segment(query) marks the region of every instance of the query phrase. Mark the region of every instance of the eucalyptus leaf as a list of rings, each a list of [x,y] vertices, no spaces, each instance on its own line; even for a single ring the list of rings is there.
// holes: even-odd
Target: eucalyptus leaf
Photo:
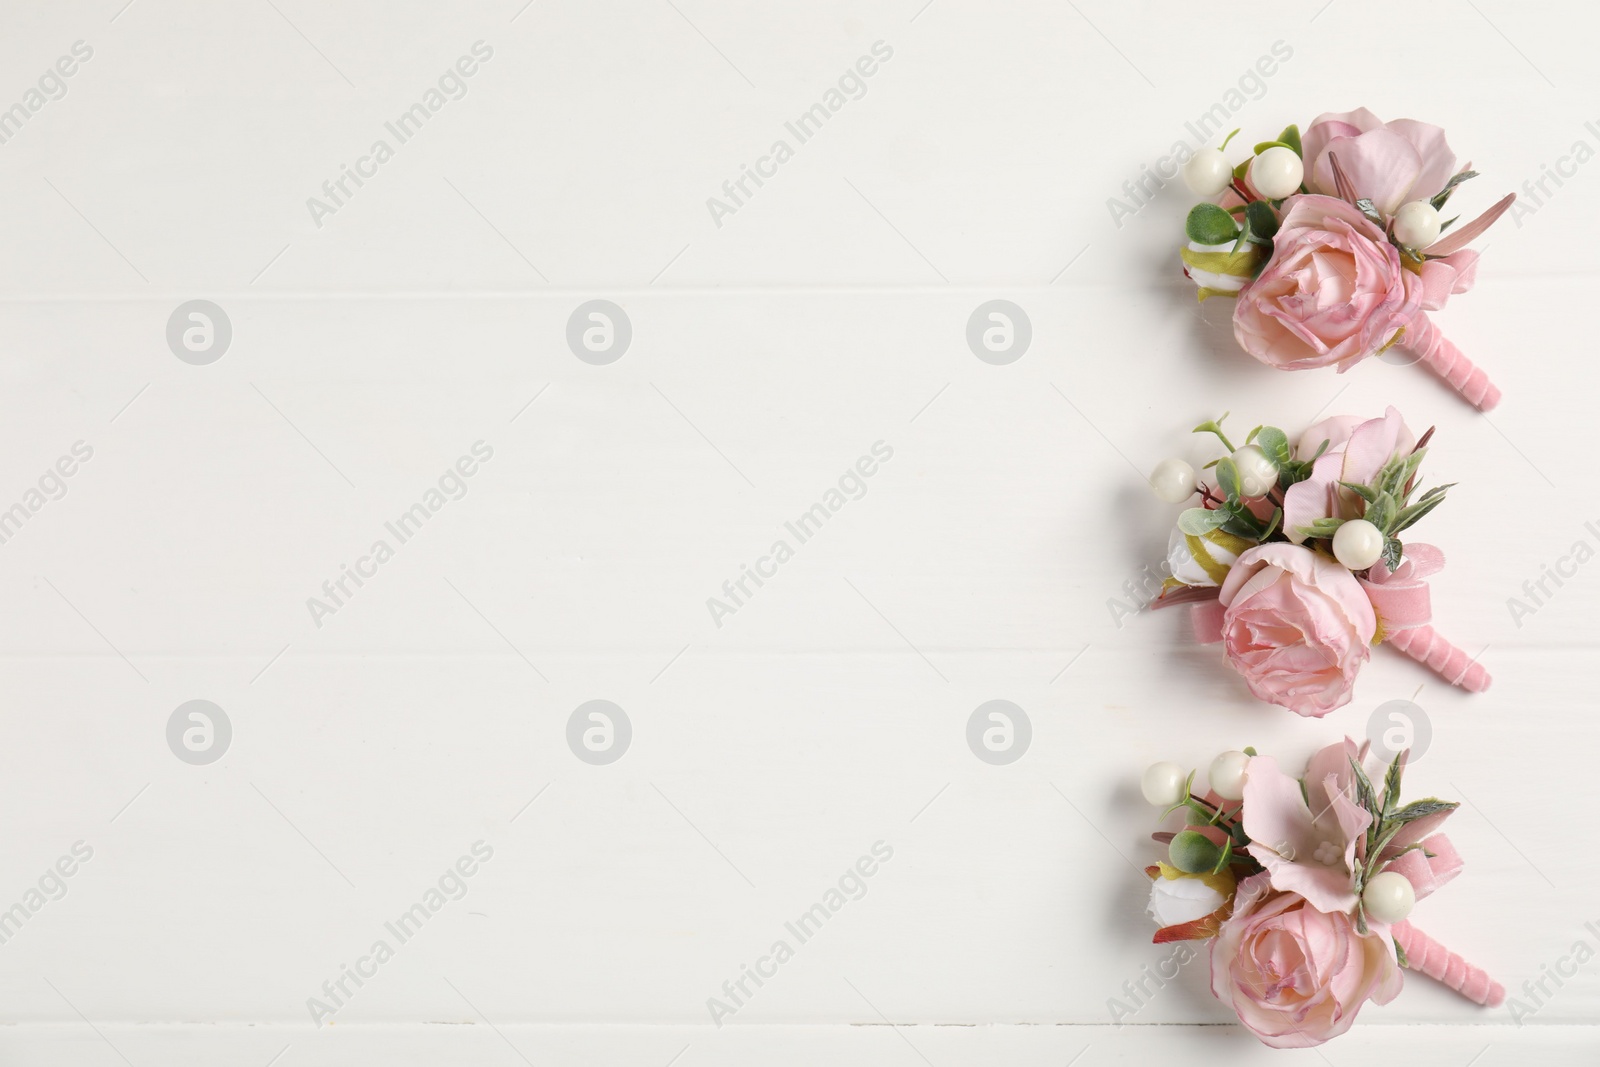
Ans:
[[[1219,485],[1230,503],[1238,500],[1241,495],[1241,478],[1237,465],[1231,457],[1225,457],[1218,462],[1215,469]]]
[[[1275,236],[1279,229],[1280,222],[1272,207],[1264,201],[1257,200],[1247,204],[1246,213],[1251,233],[1256,236],[1269,240]]]
[[[1361,198],[1356,200],[1354,205],[1368,220],[1381,229],[1385,227],[1383,216],[1377,209],[1375,204],[1370,198]]]
[[[1228,211],[1215,204],[1204,202],[1193,207],[1186,218],[1185,231],[1190,240],[1203,245],[1218,245],[1234,240],[1240,230]]]
[[[1303,157],[1303,150],[1300,132],[1296,124],[1290,124],[1280,133],[1277,142],[1290,148],[1299,156]]]
[[[1181,513],[1177,521],[1177,527],[1182,533],[1195,536],[1201,536],[1223,526],[1229,519],[1229,515],[1223,511],[1200,508],[1190,508]]]
[[[1255,442],[1265,455],[1281,470],[1292,463],[1292,454],[1286,434],[1280,428],[1265,426],[1258,431]]]

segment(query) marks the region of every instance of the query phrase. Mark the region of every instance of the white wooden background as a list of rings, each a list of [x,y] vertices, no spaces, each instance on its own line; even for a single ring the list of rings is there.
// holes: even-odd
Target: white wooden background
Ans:
[[[1516,626],[1506,601],[1593,532],[1594,287],[1600,263],[1600,164],[1575,165],[1537,209],[1492,231],[1478,287],[1437,318],[1506,388],[1503,408],[1480,417],[1417,369],[1373,362],[1346,376],[1269,374],[1234,348],[1223,301],[1198,309],[1173,255],[1189,197],[1176,182],[1117,225],[1107,205],[1232,89],[1245,145],[1332,108],[1436,121],[1483,174],[1456,198],[1474,211],[1600,140],[1589,4],[1436,3],[1170,5],[1147,2],[504,0],[478,3],[120,0],[6,4],[0,39],[0,106],[11,106],[81,40],[93,53],[0,149],[0,510],[18,502],[80,440],[94,455],[0,547],[0,910],[82,840],[94,855],[0,949],[0,1062],[67,1064],[599,1063],[1106,1064],[1178,1055],[1268,1059],[1211,997],[1199,962],[1118,1028],[1107,1002],[1169,951],[1150,944],[1140,866],[1156,856],[1135,776],[1158,757],[1196,765],[1248,743],[1296,760],[1414,693],[1434,731],[1410,787],[1467,801],[1451,828],[1469,873],[1418,911],[1418,922],[1520,991],[1596,940],[1596,563]],[[1173,510],[1147,494],[1140,474],[1168,454],[1202,455],[1186,427],[1217,412],[1299,428],[1320,412],[1379,413],[1391,401],[1437,433],[1432,475],[1462,483],[1425,529],[1451,559],[1433,587],[1441,627],[1496,674],[1488,695],[1454,693],[1390,651],[1377,654],[1350,706],[1318,723],[1255,703],[1172,612],[1116,624],[1107,603],[1161,555]],[[1586,962],[1522,1025],[1411,978],[1402,997],[1301,1062],[1591,1063],[1600,1044],[1600,962]],[[480,839],[494,858],[323,1027],[306,1003]],[[725,1025],[713,1027],[706,1005],[879,840],[894,858]],[[494,458],[335,615],[314,626],[306,605],[480,439]],[[894,450],[866,487],[719,628],[705,605],[880,440]],[[705,204],[881,40],[893,53],[837,115],[720,227]],[[319,227],[305,205],[480,40],[494,53],[422,130]],[[192,299],[214,300],[232,323],[232,344],[209,366],[180,362],[165,342],[168,316]],[[1033,341],[1009,366],[980,362],[964,339],[973,309],[999,298],[1024,309]],[[1016,763],[989,766],[965,742],[972,710],[1000,698],[1026,710],[1032,743]],[[604,367],[578,360],[564,340],[569,315],[596,298],[625,308],[632,344]],[[595,698],[624,708],[633,736],[621,760],[590,766],[567,747],[568,717]],[[173,709],[200,698],[224,708],[233,738],[216,763],[183,763],[165,739]],[[1258,82],[1246,77],[1275,46],[1292,53]]]

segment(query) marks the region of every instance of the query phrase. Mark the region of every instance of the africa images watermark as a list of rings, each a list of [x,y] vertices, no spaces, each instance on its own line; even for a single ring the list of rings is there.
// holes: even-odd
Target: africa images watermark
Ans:
[[[1550,1003],[1565,985],[1566,980],[1577,977],[1580,971],[1596,958],[1600,939],[1600,926],[1594,921],[1585,922],[1586,937],[1580,937],[1567,952],[1557,958],[1554,962],[1541,965],[1539,978],[1524,980],[1520,996],[1507,997],[1505,1005],[1513,1022],[1520,1026]]]
[[[1558,557],[1552,565],[1544,565],[1537,576],[1523,582],[1521,597],[1514,596],[1507,598],[1507,607],[1516,628],[1521,629],[1525,619],[1535,614],[1551,600],[1567,581],[1576,577],[1580,568],[1595,557],[1600,548],[1600,528],[1593,520],[1584,524],[1585,535],[1574,542],[1565,554]]]
[[[835,884],[826,889],[819,900],[793,920],[784,923],[784,929],[793,940],[783,937],[776,939],[765,954],[757,957],[753,965],[742,963],[736,977],[723,981],[721,995],[707,998],[706,1004],[711,1020],[718,1028],[745,1006],[757,991],[778,974],[779,967],[794,957],[798,948],[812,939],[828,921],[850,902],[862,899],[868,893],[868,882],[894,855],[893,847],[880,839],[872,844],[869,855],[862,855],[840,875]]]
[[[864,54],[842,72],[834,85],[824,91],[820,100],[783,125],[788,137],[777,138],[753,164],[741,164],[739,175],[722,183],[722,197],[708,197],[706,204],[712,220],[719,230],[725,217],[736,214],[768,180],[776,176],[780,167],[795,156],[796,148],[812,139],[834,115],[841,111],[850,100],[860,100],[868,91],[867,80],[878,72],[880,63],[887,63],[894,55],[894,49],[881,39],[871,45],[870,54]]]
[[[322,583],[322,597],[312,595],[305,602],[315,628],[320,629],[326,617],[337,614],[371,578],[376,577],[381,566],[394,558],[398,546],[410,541],[430,518],[442,511],[447,503],[465,498],[469,490],[469,480],[495,455],[492,447],[480,439],[472,444],[469,455],[462,455],[438,477],[435,485],[426,490],[420,499],[393,520],[384,522],[384,528],[394,541],[381,537],[372,542],[367,553],[357,558],[354,565],[341,563],[339,575]]]
[[[72,878],[94,855],[93,847],[80,839],[72,844],[68,854],[64,854],[37,879],[37,886],[28,888],[17,903],[0,912],[0,944],[6,944],[20,932],[24,924],[51,902],[65,898],[69,889],[67,879]]]
[[[79,39],[70,46],[70,54],[62,55],[37,78],[36,84],[23,92],[18,102],[0,111],[0,145],[6,144],[18,134],[26,123],[49,103],[63,99],[68,93],[68,79],[77,73],[81,64],[88,62],[94,55],[93,47]]]
[[[1112,1022],[1118,1030],[1151,1003],[1157,993],[1178,976],[1183,966],[1198,957],[1199,952],[1190,941],[1174,942],[1170,952],[1153,966],[1149,962],[1142,965],[1139,976],[1125,981],[1122,986],[1123,999],[1113,995],[1107,999],[1107,1008]]]
[[[1244,108],[1247,102],[1261,99],[1268,90],[1267,80],[1278,71],[1280,64],[1288,62],[1294,54],[1293,48],[1280,38],[1237,79],[1236,86],[1228,88],[1219,100],[1193,120],[1185,123],[1185,131],[1193,140],[1193,145],[1181,138],[1174,142],[1168,154],[1159,158],[1153,166],[1145,164],[1136,178],[1124,182],[1122,188],[1125,198],[1109,197],[1106,203],[1112,221],[1119,230],[1126,219],[1132,217],[1153,200],[1158,192],[1179,175],[1182,166],[1211,138],[1226,131],[1235,114]]]
[[[1522,184],[1522,193],[1511,206],[1510,217],[1517,227],[1521,228],[1525,219],[1537,214],[1569,180],[1577,176],[1580,168],[1597,155],[1596,145],[1600,145],[1600,123],[1590,119],[1583,128],[1594,140],[1593,144],[1583,138],[1576,139],[1565,153],[1555,159],[1554,164],[1541,163],[1539,177],[1525,180]]]
[[[366,953],[355,960],[353,966],[341,963],[337,976],[323,982],[319,996],[313,995],[307,998],[306,1005],[314,1024],[319,1028],[347,1004],[366,983],[377,976],[380,967],[393,959],[398,948],[411,940],[433,916],[441,912],[449,902],[462,900],[469,892],[469,881],[494,855],[493,847],[481,839],[472,843],[468,854],[464,854],[440,874],[435,883],[426,889],[419,900],[394,919],[383,924],[387,937],[378,937]]]
[[[8,543],[21,529],[26,522],[51,502],[64,498],[69,491],[68,480],[95,455],[93,447],[80,439],[72,445],[69,453],[59,457],[52,466],[46,469],[37,480],[36,485],[25,490],[17,502],[0,511],[0,544]]]
[[[1125,581],[1122,587],[1123,597],[1108,597],[1106,605],[1116,629],[1121,629],[1125,624],[1125,620],[1137,615],[1160,597],[1164,589],[1165,580],[1173,576],[1174,571],[1169,559],[1163,559],[1159,564],[1153,567],[1147,563],[1136,576]]]
[[[722,589],[723,597],[713,596],[707,598],[706,605],[714,626],[719,629],[723,626],[723,618],[737,613],[766,581],[776,576],[779,567],[794,557],[797,546],[805,544],[836,514],[851,500],[859,500],[867,494],[867,480],[878,472],[882,463],[887,463],[894,455],[894,449],[882,440],[873,443],[869,455],[863,455],[840,475],[835,487],[829,487],[819,500],[793,520],[784,523],[784,529],[795,544],[782,536],[774,541],[766,554],[757,558],[754,565],[743,564],[737,577],[724,581]]]
[[[321,190],[324,199],[314,196],[307,198],[306,205],[316,229],[322,228],[324,217],[337,214],[366,182],[378,175],[379,167],[393,159],[399,146],[409,142],[449,101],[463,99],[468,93],[467,80],[477,73],[481,64],[489,61],[495,55],[492,47],[481,39],[470,46],[470,54],[461,56],[438,77],[436,87],[429,87],[422,95],[420,101],[412,104],[394,119],[383,124],[393,141],[380,137],[373,142],[365,155],[358,157],[353,164],[341,164],[339,175],[323,182]]]

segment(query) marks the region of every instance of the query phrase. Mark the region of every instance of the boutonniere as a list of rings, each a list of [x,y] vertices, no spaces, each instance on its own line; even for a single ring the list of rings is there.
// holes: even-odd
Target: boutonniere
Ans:
[[[1207,466],[1211,476],[1201,481],[1188,463],[1170,458],[1159,464],[1149,479],[1156,494],[1172,504],[1200,498],[1179,516],[1170,538],[1164,586],[1155,606],[1191,604],[1195,634],[1203,643],[1221,643],[1227,660],[1258,698],[1310,717],[1320,717],[1350,702],[1355,679],[1374,646],[1387,643],[1429,667],[1450,683],[1475,692],[1489,688],[1489,672],[1433,630],[1427,580],[1445,565],[1440,549],[1410,539],[1409,530],[1445,501],[1451,484],[1422,488],[1420,474],[1433,430],[1416,438],[1392,406],[1382,418],[1331,417],[1314,424],[1294,442],[1277,426],[1257,426],[1237,448],[1216,419],[1199,425],[1194,432],[1215,436],[1227,453]]]
[[[1316,1046],[1348,1030],[1365,1001],[1386,1004],[1401,992],[1404,969],[1423,972],[1480,1005],[1497,1006],[1505,1000],[1504,987],[1411,924],[1412,907],[1460,874],[1464,861],[1440,828],[1458,804],[1433,798],[1402,802],[1400,789],[1408,753],[1402,752],[1386,767],[1365,768],[1370,752],[1347,738],[1314,754],[1300,777],[1285,773],[1274,758],[1249,749],[1222,753],[1210,765],[1208,788],[1195,791],[1194,774],[1169,761],[1151,765],[1140,782],[1145,798],[1162,809],[1185,812],[1185,829],[1152,835],[1166,847],[1166,859],[1145,869],[1151,881],[1148,911],[1159,927],[1154,942],[1209,941],[1211,990],[1262,1043],[1283,1049]]]
[[[1481,411],[1493,409],[1501,391],[1438,330],[1429,316],[1474,283],[1479,253],[1466,248],[1513,204],[1514,192],[1464,226],[1442,216],[1458,186],[1477,175],[1468,165],[1459,169],[1441,128],[1405,118],[1385,123],[1366,109],[1320,115],[1302,134],[1292,124],[1274,141],[1257,144],[1251,156],[1232,167],[1221,149],[1203,148],[1185,163],[1183,174],[1191,190],[1207,199],[1189,212],[1182,258],[1186,275],[1200,287],[1200,299],[1218,295],[1236,298],[1233,322],[1237,341],[1252,357],[1279,370],[1334,366],[1341,372],[1397,344],[1407,349]]]

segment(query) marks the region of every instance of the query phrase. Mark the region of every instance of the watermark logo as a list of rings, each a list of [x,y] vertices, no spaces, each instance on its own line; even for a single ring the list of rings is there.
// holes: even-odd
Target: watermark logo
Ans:
[[[1031,722],[1027,714],[1018,704],[1002,699],[994,699],[979,705],[969,718],[966,731],[967,742],[974,755],[984,762],[996,766],[1008,765],[1017,761],[1025,754],[1031,742],[1032,733]]]
[[[815,937],[826,923],[848,905],[865,897],[869,890],[869,882],[894,856],[894,847],[879,839],[870,846],[870,854],[862,854],[805,910],[794,919],[784,923],[784,935],[775,939],[764,954],[756,957],[752,964],[742,963],[734,976],[723,983],[719,994],[707,998],[706,1004],[711,1021],[720,1029],[726,1020],[737,1014],[768,981],[777,977],[781,966],[793,958],[799,949]]]
[[[721,596],[707,597],[706,605],[711,621],[718,630],[723,627],[725,617],[736,614],[746,606],[756,591],[778,575],[780,568],[795,556],[797,549],[811,540],[847,503],[863,498],[868,492],[868,481],[894,456],[894,448],[881,439],[870,447],[870,454],[864,454],[842,472],[834,485],[825,490],[818,501],[783,525],[784,535],[775,539],[764,554],[755,558],[754,564],[741,563],[739,573],[722,584]]]
[[[567,322],[566,335],[569,348],[577,358],[590,365],[601,366],[616,362],[624,355],[630,344],[632,335],[631,320],[620,306],[609,300],[597,299],[586,302],[573,311]]]
[[[315,228],[322,229],[325,218],[335,215],[345,208],[365,184],[378,176],[381,167],[394,158],[399,148],[415,137],[449,102],[462,99],[469,93],[468,80],[494,56],[494,48],[481,39],[471,44],[470,55],[463,54],[440,74],[435,85],[427,88],[420,97],[392,120],[384,123],[385,136],[376,137],[365,154],[358,157],[353,164],[341,164],[338,174],[322,182],[320,193],[307,198],[306,205]]]
[[[1593,521],[1585,523],[1583,536],[1573,542],[1567,552],[1556,558],[1554,564],[1545,564],[1537,576],[1524,581],[1521,589],[1522,597],[1512,596],[1507,599],[1508,610],[1517,629],[1521,629],[1526,618],[1535,614],[1547,604],[1568,581],[1577,577],[1581,568],[1597,555],[1596,545],[1600,545],[1600,527]]]
[[[183,362],[198,366],[208,365],[217,361],[225,354],[231,343],[232,333],[231,322],[225,311],[212,301],[196,299],[180,304],[169,317],[166,328],[167,342],[172,353]]]
[[[1386,762],[1392,761],[1401,751],[1409,750],[1408,763],[1414,764],[1423,757],[1430,745],[1432,736],[1431,722],[1425,710],[1411,700],[1397,699],[1380,704],[1369,716],[1366,735],[1372,746],[1372,752]]]
[[[1199,147],[1228,130],[1235,117],[1249,102],[1261,99],[1268,91],[1268,80],[1294,56],[1294,49],[1281,39],[1270,45],[1269,54],[1263,54],[1208,108],[1194,119],[1184,123],[1186,136],[1174,142],[1168,154],[1158,158],[1154,168],[1144,163],[1138,176],[1122,184],[1123,197],[1109,197],[1106,202],[1111,221],[1117,229],[1155,199],[1157,194],[1181,173],[1181,169]]]
[[[223,709],[212,701],[196,699],[184,703],[174,710],[168,720],[166,734],[169,747],[180,760],[191,765],[207,765],[221,758],[231,745],[232,733],[231,721]]]
[[[567,743],[575,756],[585,763],[598,766],[614,763],[624,755],[630,746],[632,735],[631,721],[624,710],[614,702],[596,698],[579,705],[570,716],[566,728]]]
[[[16,903],[7,908],[0,908],[0,944],[6,944],[17,935],[28,921],[48,904],[66,897],[69,890],[68,882],[94,855],[94,849],[82,839],[71,844],[69,852],[60,856],[52,866],[46,868],[34,885],[26,889]]]
[[[337,975],[323,982],[319,992],[308,997],[305,1005],[312,1021],[318,1029],[340,1011],[371,980],[377,977],[382,967],[394,958],[400,948],[416,937],[426,924],[450,904],[461,900],[470,892],[470,881],[494,856],[493,846],[481,839],[471,843],[470,849],[444,870],[404,912],[383,924],[384,934],[374,940],[365,954],[356,957],[353,964],[341,963]]]
[[[969,347],[980,360],[998,366],[1014,363],[1024,355],[1031,343],[1032,333],[1031,321],[1023,309],[1011,301],[996,299],[979,305],[970,316],[966,328],[966,336]]]
[[[881,39],[871,45],[870,54],[864,54],[842,71],[834,84],[825,89],[818,100],[790,121],[784,122],[783,135],[775,138],[764,153],[756,158],[753,165],[742,163],[738,174],[724,181],[720,190],[721,196],[707,197],[706,206],[716,228],[722,228],[726,219],[738,213],[767,182],[777,177],[780,168],[795,156],[798,148],[816,136],[849,102],[863,98],[868,93],[868,82],[894,55],[893,47]]]

